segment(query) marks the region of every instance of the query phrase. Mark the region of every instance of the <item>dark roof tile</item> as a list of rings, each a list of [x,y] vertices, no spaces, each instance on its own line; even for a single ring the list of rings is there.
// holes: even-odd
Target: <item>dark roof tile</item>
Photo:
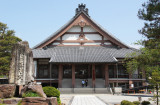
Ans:
[[[98,46],[82,46],[84,47],[76,46],[56,46],[58,47],[49,48],[45,50],[43,49],[33,49],[33,57],[36,58],[50,58],[50,62],[60,63],[61,62],[67,63],[78,62],[76,63],[84,62],[82,63],[89,62],[91,63],[94,62],[100,63],[105,62],[117,62],[115,58],[114,60],[114,56],[116,58],[124,58],[131,53],[135,52],[134,50],[125,48],[120,49],[107,47]]]

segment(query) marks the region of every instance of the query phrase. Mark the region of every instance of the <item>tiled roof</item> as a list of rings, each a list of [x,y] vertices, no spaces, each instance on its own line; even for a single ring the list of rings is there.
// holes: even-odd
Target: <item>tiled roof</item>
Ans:
[[[73,63],[71,62],[78,63],[82,63],[88,62],[92,63],[92,62],[96,63],[109,62],[117,62],[115,58],[124,58],[131,53],[135,52],[134,50],[125,48],[120,49],[108,47],[96,46],[56,46],[58,47],[49,48],[45,50],[43,49],[33,49],[33,57],[36,58],[50,58],[50,62],[60,63],[64,62],[65,63]]]

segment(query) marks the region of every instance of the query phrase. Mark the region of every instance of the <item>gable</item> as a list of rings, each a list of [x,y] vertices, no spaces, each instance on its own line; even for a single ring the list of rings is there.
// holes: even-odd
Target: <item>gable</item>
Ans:
[[[73,45],[83,46],[87,45],[110,46],[118,46],[122,48],[128,48],[128,46],[127,46],[115,38],[113,37],[108,33],[100,27],[94,22],[93,22],[91,18],[86,15],[85,13],[81,12],[80,14],[75,17],[64,27],[55,34],[50,37],[50,38],[46,40],[42,43],[35,47],[36,48],[42,48],[48,46],[46,47],[55,46],[61,46],[70,45],[75,46]]]

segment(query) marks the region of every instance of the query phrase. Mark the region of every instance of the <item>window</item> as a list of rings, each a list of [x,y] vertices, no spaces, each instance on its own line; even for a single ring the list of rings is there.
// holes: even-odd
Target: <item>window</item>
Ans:
[[[121,78],[128,78],[129,77],[125,67],[122,65],[118,65],[118,77]]]
[[[114,65],[109,65],[108,70],[109,68],[109,78],[114,78],[114,75],[117,75],[115,74],[114,73]]]
[[[101,65],[96,65],[95,68],[96,74],[96,78],[102,78],[102,72]]]
[[[48,65],[39,65],[39,67],[38,72],[39,70],[38,77],[41,78],[49,78],[49,72]]]
[[[52,67],[51,73],[53,74],[51,74],[52,78],[58,78],[58,65],[53,64]]]
[[[72,65],[64,65],[63,68],[63,78],[72,78]]]

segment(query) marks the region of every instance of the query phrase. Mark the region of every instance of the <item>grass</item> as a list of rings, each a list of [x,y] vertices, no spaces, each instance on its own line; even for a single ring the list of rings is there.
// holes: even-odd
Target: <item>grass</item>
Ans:
[[[22,95],[23,99],[25,97],[42,97],[37,93],[32,91],[28,91]]]
[[[8,78],[8,76],[4,75],[0,75],[0,78]]]

